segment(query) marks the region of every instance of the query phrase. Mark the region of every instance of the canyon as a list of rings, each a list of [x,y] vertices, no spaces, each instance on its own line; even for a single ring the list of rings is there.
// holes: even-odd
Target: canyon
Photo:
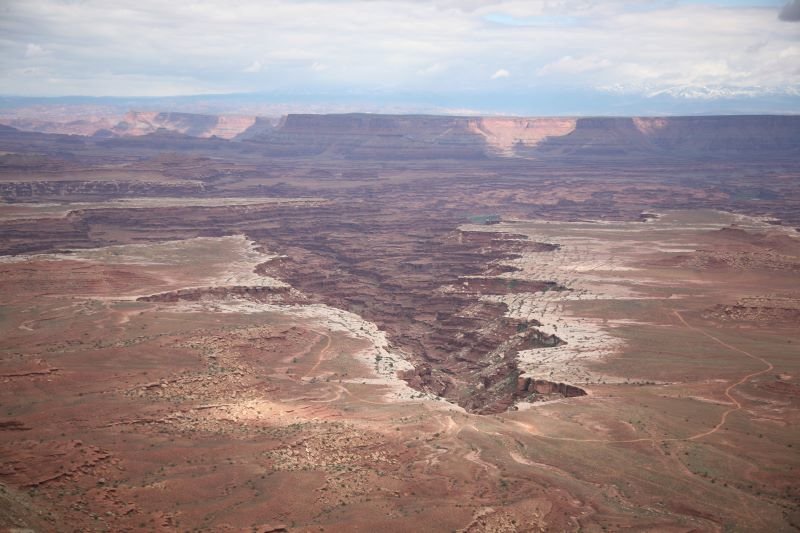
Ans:
[[[0,130],[0,399],[0,527],[45,530],[347,530],[382,527],[392,530],[528,531],[633,529],[658,531],[789,530],[800,525],[796,423],[800,421],[797,310],[800,306],[800,116],[756,116],[565,118],[344,114],[265,117],[134,111],[79,128],[9,121]]]

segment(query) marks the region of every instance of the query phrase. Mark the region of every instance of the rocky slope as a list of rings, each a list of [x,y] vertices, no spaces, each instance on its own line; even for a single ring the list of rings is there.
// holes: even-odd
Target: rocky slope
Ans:
[[[604,157],[656,156],[667,157],[723,157],[746,154],[753,157],[764,158],[780,157],[787,158],[800,154],[800,117],[792,116],[709,116],[705,117],[634,118],[584,118],[576,120],[575,129],[566,135],[551,136],[532,150],[523,148],[520,152],[535,156]]]
[[[458,117],[411,115],[404,116],[360,114],[322,115],[293,114],[284,117],[274,130],[252,138],[250,142],[259,143],[265,154],[279,156],[327,156],[354,159],[384,159],[393,160],[416,159],[473,159],[485,157],[485,143],[483,137],[469,128],[469,119]]]
[[[641,118],[525,118],[350,114],[332,115],[298,115],[285,116],[275,129],[251,137],[251,142],[260,143],[265,154],[276,156],[332,156],[353,159],[475,159],[500,156],[549,157],[723,157],[733,154],[753,154],[759,157],[790,156],[800,151],[800,116],[740,116]]]
[[[75,134],[99,138],[157,136],[154,142],[177,141],[180,136],[241,141],[266,156],[283,157],[323,156],[359,160],[383,160],[478,159],[500,157],[549,158],[557,157],[584,158],[656,157],[661,158],[723,158],[746,155],[762,158],[790,158],[800,153],[800,116],[604,117],[574,118],[543,117],[481,117],[418,115],[342,114],[289,114],[279,120],[266,117],[146,111],[131,111],[115,123],[108,117],[90,117],[61,122],[6,118],[7,123],[28,131]],[[176,136],[167,139],[165,133]]]
[[[175,113],[131,111],[117,124],[110,130],[115,134],[136,136],[150,134],[162,129],[175,132],[194,137],[206,138],[214,136],[225,139],[231,139],[241,134],[256,124],[257,119],[253,116],[208,115],[185,113]]]

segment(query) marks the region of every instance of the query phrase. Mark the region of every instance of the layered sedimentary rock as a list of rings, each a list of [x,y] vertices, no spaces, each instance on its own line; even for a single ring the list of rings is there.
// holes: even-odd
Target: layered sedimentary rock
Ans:
[[[255,125],[257,119],[253,116],[219,115],[208,115],[188,113],[131,111],[117,124],[111,130],[114,134],[139,136],[150,134],[162,129],[183,134],[188,136],[205,138],[214,136],[225,139],[231,139],[241,134]]]
[[[290,114],[278,120],[250,115],[217,115],[173,112],[131,111],[115,123],[109,118],[40,123],[23,119],[7,119],[8,123],[31,131],[93,135],[99,139],[114,137],[137,137],[168,133],[195,138],[215,138],[253,143],[263,155],[282,157],[317,156],[364,160],[463,159],[471,160],[496,157],[548,158],[553,157],[655,157],[684,158],[725,157],[748,154],[758,157],[788,157],[800,153],[800,116],[612,117],[577,118],[485,117],[417,115],[341,114]]]
[[[254,137],[250,141],[260,143],[266,154],[284,156],[318,156],[323,155],[353,159],[477,159],[485,157],[485,144],[483,136],[469,129],[469,120],[462,117],[432,116],[417,115],[403,116],[361,114],[323,115],[295,114],[284,117],[273,131]]]
[[[69,199],[103,198],[132,196],[141,197],[150,197],[169,196],[174,197],[195,195],[203,191],[203,185],[191,182],[181,183],[158,183],[138,181],[126,181],[94,180],[90,181],[72,180],[60,180],[58,181],[17,181],[0,183],[0,197],[7,201]]]
[[[456,116],[344,114],[340,115],[306,115],[298,114],[285,116],[275,129],[251,139],[267,146],[270,153],[277,155],[318,155],[323,153],[356,159],[436,159],[471,159],[495,156],[513,156],[520,147],[531,148],[550,136],[564,136],[575,129],[576,119],[549,118],[463,117]],[[302,146],[302,152],[297,151]]]
[[[567,288],[545,280],[514,278],[515,269],[503,261],[534,252],[548,254],[558,250],[558,244],[531,242],[517,235],[459,231],[459,225],[535,216],[565,220],[640,217],[643,206],[656,210],[663,206],[695,208],[739,205],[797,218],[797,209],[785,201],[796,187],[791,175],[778,176],[758,192],[757,202],[732,203],[754,180],[725,174],[725,180],[692,182],[700,159],[721,156],[712,163],[717,173],[728,157],[703,139],[719,135],[743,139],[731,167],[746,170],[748,136],[764,134],[785,158],[800,121],[797,117],[717,117],[690,119],[532,119],[365,115],[290,115],[277,125],[256,121],[235,141],[194,138],[174,131],[111,139],[26,133],[0,128],[0,146],[7,176],[0,193],[8,201],[22,202],[152,196],[322,196],[330,200],[308,211],[290,206],[177,206],[161,209],[77,208],[64,218],[42,219],[35,227],[19,219],[3,223],[2,253],[17,253],[241,233],[283,256],[258,267],[261,273],[286,281],[311,300],[356,313],[386,331],[387,339],[412,360],[416,369],[404,375],[410,384],[478,412],[499,412],[526,395],[573,394],[559,385],[547,393],[545,385],[518,387],[517,353],[531,348],[557,346],[561,339],[541,334],[536,323],[508,319],[504,304],[485,301],[484,297],[519,292],[562,291]],[[177,114],[158,118],[202,136],[219,122]],[[685,137],[697,140],[692,157],[654,160]],[[637,170],[614,164],[617,153],[648,158],[646,181]],[[212,292],[192,291],[157,295],[153,298],[188,300],[220,296]],[[93,164],[93,180],[67,180],[68,170]],[[283,297],[244,289],[237,296],[252,298]],[[123,171],[134,180],[104,177]],[[104,154],[104,165],[94,162],[98,151]]]
[[[582,389],[573,385],[528,377],[521,377],[518,380],[518,384],[517,391],[520,396],[524,396],[532,394],[541,395],[558,395],[566,398],[573,397],[585,396],[586,392]]]
[[[657,156],[682,157],[724,156],[735,153],[752,153],[764,157],[770,154],[798,153],[800,141],[800,117],[746,116],[645,118],[616,117],[608,118],[535,118],[471,117],[411,115],[406,116],[359,114],[325,115],[298,115],[285,116],[275,129],[250,137],[251,141],[260,143],[267,154],[281,156],[319,156],[323,154],[354,159],[471,159],[487,157],[610,156]]]
[[[289,300],[283,297],[289,293],[291,287],[285,286],[261,286],[236,285],[232,286],[182,289],[140,297],[136,301],[147,302],[163,302],[196,301],[206,298],[246,297],[255,300],[288,302]]]
[[[455,231],[459,220],[448,213],[428,211],[424,225],[404,209],[385,205],[355,210],[336,205],[314,211],[314,218],[290,216],[279,226],[247,233],[283,256],[262,265],[258,271],[286,281],[302,292],[330,305],[359,314],[385,331],[391,343],[406,354],[416,367],[401,376],[414,387],[457,403],[471,411],[486,413],[503,411],[521,397],[517,392],[517,353],[523,349],[555,347],[564,341],[538,331],[536,322],[522,322],[506,318],[506,305],[480,300],[484,294],[506,294],[513,291],[531,292],[566,289],[551,282],[495,277],[499,261],[515,257],[522,252],[549,253],[554,247],[509,234]],[[335,214],[343,209],[350,214],[343,220]]]
[[[527,118],[505,117],[484,117],[473,119],[468,122],[470,130],[484,136],[489,151],[499,155],[512,156],[516,154],[517,148],[529,148],[534,147],[549,137],[565,136],[575,130],[577,120],[572,118]]]
[[[119,122],[112,117],[85,118],[58,122],[60,121],[23,117],[25,118],[15,118],[7,120],[8,125],[23,131],[91,136],[103,131],[109,131]]]
[[[565,135],[551,136],[531,150],[521,150],[532,155],[555,155],[575,157],[587,156],[591,157],[651,155],[674,157],[719,157],[748,154],[757,158],[788,157],[800,153],[800,117],[788,116],[712,116],[708,117],[631,118],[627,117],[611,118],[583,118],[576,121],[574,130]]]
[[[734,523],[747,530],[784,531],[795,525],[797,378],[797,254],[791,226],[755,232],[764,223],[695,209],[722,209],[781,218],[784,225],[800,227],[800,167],[786,155],[758,161],[747,152],[717,152],[698,141],[698,155],[653,156],[672,125],[647,121],[617,122],[614,144],[636,140],[641,159],[563,156],[578,145],[546,151],[552,139],[602,139],[605,130],[512,119],[493,124],[470,117],[467,138],[483,157],[458,161],[436,139],[464,132],[458,121],[424,122],[427,138],[404,145],[415,121],[355,121],[339,145],[333,127],[318,144],[326,150],[317,158],[279,157],[315,138],[299,124],[276,144],[193,138],[174,132],[110,139],[22,133],[0,127],[0,179],[8,196],[0,211],[0,253],[60,251],[46,256],[0,257],[3,418],[0,422],[0,529],[219,530],[441,529],[465,531],[588,530],[718,531]],[[397,139],[398,159],[367,159],[371,143],[385,153]],[[583,386],[592,396],[524,411],[525,403],[582,396]],[[431,393],[462,406],[467,412],[429,400]],[[397,382],[398,369],[415,391]]]

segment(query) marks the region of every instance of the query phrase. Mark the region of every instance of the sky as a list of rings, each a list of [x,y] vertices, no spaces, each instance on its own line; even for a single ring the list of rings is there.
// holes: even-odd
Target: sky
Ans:
[[[161,97],[178,95],[249,94],[271,101],[344,104],[369,108],[440,109],[451,112],[481,112],[559,114],[581,113],[715,111],[800,113],[800,0],[374,0],[0,0],[0,95],[63,96]]]

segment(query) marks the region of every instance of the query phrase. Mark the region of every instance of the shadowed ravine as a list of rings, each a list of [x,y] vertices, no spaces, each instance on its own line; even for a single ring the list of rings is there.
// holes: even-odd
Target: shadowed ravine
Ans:
[[[412,387],[458,404],[472,412],[489,413],[503,412],[520,399],[532,399],[544,395],[576,396],[584,393],[580,388],[558,384],[530,386],[521,381],[516,356],[520,350],[556,346],[564,342],[556,336],[544,334],[535,328],[540,324],[506,318],[507,305],[480,300],[482,296],[567,289],[551,282],[495,277],[508,269],[499,263],[523,252],[551,253],[553,245],[528,241],[523,236],[498,233],[465,232],[456,229],[461,220],[450,214],[414,209],[396,210],[385,204],[379,212],[392,216],[375,217],[371,211],[352,212],[345,221],[331,215],[323,232],[319,232],[317,220],[296,216],[270,231],[248,233],[266,248],[281,254],[283,258],[260,265],[259,272],[284,280],[314,300],[358,314],[385,331],[390,341],[416,368],[401,375]]]

